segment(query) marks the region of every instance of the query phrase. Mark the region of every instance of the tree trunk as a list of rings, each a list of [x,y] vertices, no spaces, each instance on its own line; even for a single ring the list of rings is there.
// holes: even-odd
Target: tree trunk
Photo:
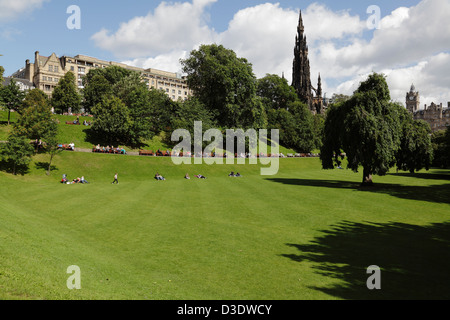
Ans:
[[[51,155],[48,168],[47,173],[47,175],[50,175],[51,170],[51,166],[53,155],[52,153]]]
[[[370,170],[368,168],[364,168],[363,171],[363,180],[361,185],[364,186],[371,186],[373,185],[372,174]]]

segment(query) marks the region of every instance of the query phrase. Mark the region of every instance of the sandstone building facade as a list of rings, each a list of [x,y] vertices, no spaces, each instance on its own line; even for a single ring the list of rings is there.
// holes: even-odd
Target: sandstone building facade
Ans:
[[[424,105],[424,109],[419,109],[420,105],[420,96],[414,85],[412,85],[409,92],[406,93],[406,107],[408,111],[412,113],[415,120],[423,120],[429,123],[430,127],[433,132],[440,130],[445,130],[450,124],[450,102],[448,102],[448,106],[444,107],[442,103],[438,105],[432,102],[430,106]]]
[[[58,57],[54,52],[49,56],[41,56],[39,51],[35,51],[34,63],[26,59],[25,67],[15,72],[12,77],[18,79],[25,79],[34,84],[35,87],[43,91],[50,97],[59,80],[69,71],[73,72],[76,78],[78,88],[83,89],[82,79],[92,68],[105,68],[111,66],[117,66],[140,73],[144,82],[145,82],[149,89],[153,88],[162,90],[173,100],[186,100],[191,94],[185,78],[176,73],[168,72],[151,68],[147,69],[138,68],[121,63],[110,61],[106,61],[83,55],[77,55],[73,57],[66,56]]]

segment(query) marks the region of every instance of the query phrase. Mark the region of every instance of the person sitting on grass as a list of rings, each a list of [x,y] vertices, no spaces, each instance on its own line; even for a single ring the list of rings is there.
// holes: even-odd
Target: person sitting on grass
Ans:
[[[241,177],[241,175],[238,171],[235,176],[237,177]]]
[[[190,179],[190,177],[188,173],[186,173],[185,178],[186,179]]]
[[[64,174],[63,173],[61,183],[65,184],[66,182],[67,184],[67,176],[68,175]]]
[[[199,174],[194,177],[201,179],[206,179],[206,177],[200,174]]]
[[[75,184],[82,182],[81,181],[81,180],[78,176],[78,178],[73,179],[72,183]]]
[[[165,178],[158,173],[155,174],[155,179],[158,180],[165,180]]]
[[[84,176],[82,176],[80,182],[83,184],[88,184],[89,182],[85,180]]]
[[[227,176],[231,177],[235,177],[235,175],[233,171]]]

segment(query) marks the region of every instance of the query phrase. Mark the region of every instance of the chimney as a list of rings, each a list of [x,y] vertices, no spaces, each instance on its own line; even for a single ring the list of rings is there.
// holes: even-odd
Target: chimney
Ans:
[[[39,66],[39,60],[40,54],[39,56],[39,51],[36,51],[35,54],[35,64],[38,68]]]

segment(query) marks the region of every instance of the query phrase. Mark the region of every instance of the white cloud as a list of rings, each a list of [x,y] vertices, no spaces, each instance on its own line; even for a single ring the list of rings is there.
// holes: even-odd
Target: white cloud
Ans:
[[[0,22],[7,22],[12,20],[16,18],[22,14],[30,12],[35,9],[40,8],[44,2],[47,2],[51,0],[0,0]]]
[[[122,62],[126,64],[146,69],[151,68],[173,72],[181,72],[181,66],[179,62],[180,59],[184,59],[188,57],[188,52],[183,50],[179,51],[180,50],[176,50],[165,54],[161,54],[153,58],[139,58],[123,61]]]
[[[189,50],[193,45],[208,41],[214,38],[214,31],[209,28],[206,23],[208,17],[205,13],[205,8],[218,0],[193,0],[192,3],[184,2],[182,3],[178,2],[174,3],[163,2],[155,9],[154,13],[150,12],[145,16],[136,17],[125,23],[122,23],[117,31],[112,34],[108,30],[103,29],[93,35],[92,38],[100,48],[112,51],[118,56],[130,58],[155,56],[176,50]]]

